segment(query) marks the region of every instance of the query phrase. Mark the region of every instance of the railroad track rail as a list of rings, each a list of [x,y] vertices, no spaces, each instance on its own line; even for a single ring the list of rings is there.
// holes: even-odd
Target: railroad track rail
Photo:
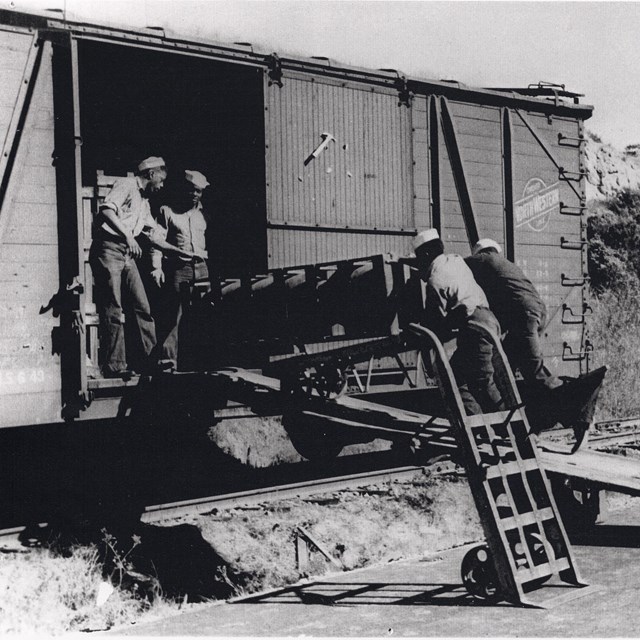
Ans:
[[[587,444],[589,448],[594,449],[604,448],[610,445],[640,445],[640,416],[614,420],[603,421],[596,423],[591,433]],[[558,429],[546,432],[542,437],[542,440],[555,441],[564,441],[573,437],[573,429]]]
[[[246,491],[146,507],[141,520],[150,523],[202,513],[216,509],[240,508],[277,500],[311,496],[315,494],[357,489],[374,484],[411,479],[423,473],[428,469],[430,473],[440,474],[456,471],[460,467],[449,461],[441,461],[427,466],[408,466],[340,476],[332,478],[306,481],[269,487]]]
[[[316,494],[357,489],[373,484],[410,479],[428,470],[432,473],[439,474],[459,472],[460,468],[451,461],[443,460],[424,466],[407,466],[370,471],[328,478],[307,480],[294,483],[268,486],[239,492],[229,493],[173,502],[146,506],[140,519],[146,523],[156,523],[193,516],[217,509],[227,509],[249,507],[276,500],[312,496]],[[595,429],[588,441],[588,447],[595,450],[612,445],[640,445],[640,416],[618,420],[601,421],[595,425]],[[25,530],[24,525],[12,528],[0,529],[0,546],[12,541],[16,541]],[[570,438],[574,432],[570,429],[559,429],[547,433],[545,440],[559,440]],[[38,526],[44,527],[48,524],[44,522]]]
[[[328,478],[308,480],[295,483],[276,485],[238,492],[216,495],[181,501],[146,506],[141,516],[142,523],[156,523],[189,517],[219,509],[227,509],[249,507],[277,500],[312,496],[316,494],[359,489],[371,485],[394,481],[407,480],[417,477],[427,471],[431,474],[442,474],[460,471],[460,467],[448,460],[440,460],[424,466],[403,466]],[[0,529],[0,546],[16,543],[25,530],[25,526]],[[37,525],[43,528],[47,526],[46,521]]]

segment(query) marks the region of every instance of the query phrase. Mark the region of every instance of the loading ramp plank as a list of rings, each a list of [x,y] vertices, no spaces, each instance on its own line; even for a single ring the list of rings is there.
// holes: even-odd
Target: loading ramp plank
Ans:
[[[400,409],[349,396],[341,396],[330,400],[316,399],[312,407],[308,406],[302,411],[319,418],[323,418],[336,424],[351,427],[359,427],[379,432],[380,437],[396,435],[414,435],[426,439],[430,444],[443,447],[451,450],[455,445],[449,420],[407,410]],[[546,471],[589,481],[605,489],[631,495],[640,495],[640,461],[618,455],[592,451],[583,449],[569,456],[569,449],[560,451],[547,449],[542,444],[538,449],[539,460]],[[241,383],[251,392],[259,394],[280,393],[280,383],[278,379],[240,368],[230,368],[217,371],[215,375],[226,378],[235,383]],[[474,425],[483,419],[479,417],[469,417]],[[507,412],[502,413],[506,418]]]
[[[615,454],[611,454],[587,450],[582,450],[570,455],[566,453],[539,448],[539,456],[543,465],[548,472],[553,472],[567,476],[586,480],[593,483],[601,488],[630,495],[640,495],[640,461]]]
[[[430,445],[442,447],[450,450],[456,448],[455,439],[451,433],[448,419],[393,407],[345,395],[329,399],[313,395],[299,404],[302,413],[347,427],[358,427],[390,436],[401,436],[414,437],[426,440]],[[240,385],[236,397],[233,389],[228,389],[229,395],[238,400],[247,392],[260,395],[281,393],[280,380],[251,371],[237,368],[218,370],[215,375],[226,378],[232,382]],[[297,402],[286,397],[280,397],[282,403]]]

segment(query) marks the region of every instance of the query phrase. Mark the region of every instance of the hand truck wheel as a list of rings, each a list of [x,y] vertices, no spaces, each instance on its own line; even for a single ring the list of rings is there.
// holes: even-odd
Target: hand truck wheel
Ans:
[[[487,545],[480,545],[467,552],[462,561],[461,568],[461,575],[463,584],[469,594],[475,597],[491,602],[499,602],[502,598],[499,587],[498,579],[490,549]]]

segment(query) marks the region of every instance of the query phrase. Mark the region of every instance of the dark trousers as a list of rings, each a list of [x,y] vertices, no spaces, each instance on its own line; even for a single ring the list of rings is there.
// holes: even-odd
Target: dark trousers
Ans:
[[[207,265],[203,262],[194,263],[175,260],[167,260],[163,266],[165,274],[165,282],[162,294],[161,334],[162,340],[161,360],[171,362],[177,369],[178,361],[178,343],[180,322],[183,314],[183,302],[189,295],[195,282],[208,281],[209,277]]]
[[[460,329],[457,340],[457,348],[451,359],[451,363],[465,408],[468,415],[497,411],[503,408],[501,396],[494,379],[494,370],[493,361],[494,347],[492,342],[478,325],[489,331],[499,340],[500,332],[500,326],[494,315],[489,309],[478,307]]]
[[[155,326],[146,293],[135,260],[128,254],[126,243],[115,240],[97,238],[91,247],[90,258],[96,289],[96,300],[101,322],[101,344],[105,372],[118,372],[127,368],[124,330],[122,321],[123,315],[123,302],[127,306],[128,322],[132,321],[144,355],[149,357],[156,343]]]
[[[514,370],[519,370],[526,384],[532,387],[552,389],[562,385],[562,380],[552,375],[544,365],[542,349],[540,340],[546,323],[546,313],[542,309],[538,311],[527,311],[524,316],[511,322],[506,336],[503,343],[503,347],[511,365]]]

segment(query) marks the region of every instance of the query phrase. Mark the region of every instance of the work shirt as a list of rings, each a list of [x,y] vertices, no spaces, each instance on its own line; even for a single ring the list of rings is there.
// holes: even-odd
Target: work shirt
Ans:
[[[427,273],[426,301],[425,305],[427,314],[435,320],[447,318],[449,328],[458,328],[479,307],[490,308],[486,295],[476,282],[470,269],[462,257],[456,254],[441,254],[434,259]]]
[[[158,226],[151,214],[149,201],[143,194],[143,189],[140,183],[138,176],[118,178],[99,209],[108,208],[114,211],[123,227],[135,237],[143,232],[151,238],[157,230]],[[105,220],[100,227],[103,231],[120,239],[120,234],[116,231]]]
[[[205,235],[207,226],[207,219],[200,204],[183,213],[176,212],[170,207],[166,205],[160,208],[160,214],[158,222],[166,236],[167,242],[183,250],[191,252],[206,258],[207,256]],[[189,258],[177,257],[185,262],[190,262]]]
[[[517,265],[494,252],[482,253],[466,258],[465,261],[473,273],[475,279],[487,296],[490,308],[494,313],[505,330],[515,322],[524,318],[528,311],[542,317],[547,314],[544,303],[534,286]]]

